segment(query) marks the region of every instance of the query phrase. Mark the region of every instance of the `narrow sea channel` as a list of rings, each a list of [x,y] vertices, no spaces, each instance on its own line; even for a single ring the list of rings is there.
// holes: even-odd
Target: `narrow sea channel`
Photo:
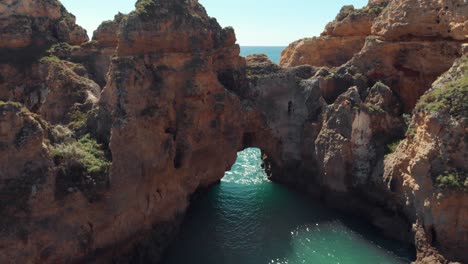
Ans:
[[[266,264],[270,263],[293,264],[307,263],[312,264],[365,264],[410,263],[412,253],[406,248],[401,247],[396,241],[388,240],[363,221],[337,212],[283,186],[268,181],[261,167],[260,150],[252,148],[239,152],[237,160],[230,171],[226,173],[220,184],[213,187],[208,192],[192,204],[183,223],[179,237],[169,250],[163,264]]]

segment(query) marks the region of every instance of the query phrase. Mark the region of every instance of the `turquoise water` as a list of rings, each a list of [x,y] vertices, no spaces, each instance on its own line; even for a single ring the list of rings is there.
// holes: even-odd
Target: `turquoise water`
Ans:
[[[208,193],[192,203],[182,226],[180,236],[170,249],[164,263],[171,264],[199,263],[204,264],[294,264],[309,263],[326,264],[331,263],[352,264],[379,263],[383,264],[398,263],[409,263],[411,254],[407,249],[400,247],[397,243],[385,239],[365,223],[357,219],[330,210],[306,197],[281,186],[268,181],[260,165],[260,151],[256,149],[248,149],[239,153],[237,161],[219,184],[210,189]]]
[[[286,48],[287,47],[281,46],[241,46],[241,53],[240,51],[241,56],[245,57],[249,55],[256,54],[266,54],[270,59],[272,61],[278,64],[279,64],[279,62],[282,50]]]

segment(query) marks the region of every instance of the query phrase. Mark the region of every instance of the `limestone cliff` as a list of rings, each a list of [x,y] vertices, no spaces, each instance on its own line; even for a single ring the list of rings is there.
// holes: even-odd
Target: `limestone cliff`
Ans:
[[[307,136],[315,155],[315,162],[302,162],[292,182],[315,193],[314,186],[319,185],[329,190],[322,193],[330,202],[339,206],[345,196],[353,196],[347,201],[360,197],[366,200],[353,205],[354,211],[364,210],[372,222],[392,234],[402,233],[399,239],[407,240],[413,235],[418,251],[418,261],[422,263],[444,263],[446,259],[442,255],[451,260],[466,261],[466,225],[466,193],[463,186],[466,175],[466,148],[462,142],[465,135],[466,117],[466,90],[464,60],[458,60],[450,71],[434,84],[429,93],[425,94],[435,80],[452,66],[455,60],[466,53],[467,30],[466,25],[468,3],[461,1],[370,1],[368,6],[358,12],[351,7],[344,7],[334,21],[328,25],[321,37],[292,43],[282,54],[281,65],[288,66],[307,64],[315,66],[339,66],[331,69],[323,67],[308,81],[315,82],[327,104],[320,116],[319,133],[312,133]],[[368,35],[360,48],[352,52],[326,39],[346,38],[350,41],[356,35]],[[322,50],[316,43],[329,41],[328,48],[347,52],[347,56]],[[312,163],[318,175],[312,178],[300,170]],[[364,204],[379,208],[380,213],[373,209],[363,208]],[[364,10],[375,12],[375,16],[363,15]],[[414,112],[411,124],[409,117],[405,112]],[[281,180],[291,181],[291,177],[280,177]],[[388,155],[398,146],[397,154]],[[450,190],[449,185],[460,186]],[[410,223],[415,223],[411,232]],[[307,49],[305,43],[312,43]],[[402,138],[408,138],[399,145]],[[405,136],[405,127],[409,127]]]
[[[424,227],[425,232],[431,245],[439,247],[446,257],[464,262],[468,261],[466,254],[468,242],[466,220],[468,216],[468,202],[467,157],[466,132],[468,109],[466,98],[468,91],[468,57],[457,60],[452,68],[435,82],[432,89],[422,97],[417,106],[408,133],[408,138],[401,142],[395,152],[385,159],[385,172],[384,177],[390,188],[405,206],[405,210]],[[428,255],[427,250],[418,254],[418,260],[429,263],[434,256]]]
[[[283,52],[280,65],[285,66],[293,66],[307,64],[318,66],[339,66],[345,63],[356,67],[369,78],[374,81],[382,81],[391,87],[402,100],[405,112],[410,112],[414,107],[418,99],[430,86],[432,82],[452,65],[455,59],[461,56],[461,43],[468,41],[468,29],[466,25],[468,10],[468,4],[461,0],[441,1],[407,0],[403,1],[370,1],[368,5],[362,9],[356,10],[351,6],[344,7],[334,21],[328,25],[321,37],[294,42]]]
[[[371,33],[373,22],[387,5],[389,1],[371,1],[368,6],[361,9],[356,9],[352,6],[344,6],[336,17],[334,21],[329,23],[320,37],[308,38],[291,43],[282,53],[280,61],[280,66],[288,67],[306,64],[317,66],[330,66],[328,67],[339,66],[346,62],[362,49],[366,39]]]
[[[140,1],[136,3],[136,10],[127,16],[117,15],[115,20],[103,23],[95,33],[92,42],[82,44],[54,37],[53,32],[43,31],[51,43],[44,44],[41,59],[26,55],[25,69],[29,75],[15,75],[23,69],[6,60],[4,67],[13,71],[12,75],[2,75],[2,100],[13,100],[22,103],[38,115],[31,114],[18,103],[2,103],[2,138],[1,180],[2,212],[11,220],[2,224],[0,259],[2,263],[17,262],[43,262],[47,263],[68,262],[108,261],[114,257],[119,261],[157,261],[188,204],[190,195],[198,188],[208,186],[218,181],[235,160],[237,151],[242,147],[243,118],[239,96],[243,96],[245,88],[245,62],[240,56],[233,29],[222,29],[213,18],[208,17],[203,7],[195,1]],[[15,97],[15,78],[38,86]],[[16,14],[9,10],[6,20],[11,21]],[[50,25],[55,28],[61,23],[53,19]],[[25,15],[29,20],[36,14],[31,11]],[[50,1],[60,10],[65,10],[59,3]],[[42,2],[35,2],[40,9]]]
[[[77,69],[75,65],[61,63],[53,57],[41,60],[48,52],[52,45],[59,43],[66,43],[70,45],[77,45],[87,42],[88,38],[85,30],[75,24],[75,17],[66,11],[66,10],[57,0],[27,1],[2,1],[0,7],[0,100],[11,100],[21,102],[30,110],[43,114],[46,120],[55,123],[66,118],[64,109],[68,109],[77,101],[84,103],[87,97],[86,92],[94,93],[95,97],[99,92],[95,84],[89,83],[80,83],[80,75],[88,75],[84,69]],[[69,99],[67,103],[62,101],[76,89],[80,90],[81,94]],[[59,90],[66,86],[71,86],[69,91]],[[80,96],[81,100],[75,97]]]
[[[447,259],[466,261],[466,172],[466,58],[460,60],[419,100],[434,80],[463,54],[462,42],[466,41],[466,3],[456,0],[445,1],[411,0],[392,1],[372,0],[363,10],[345,7],[319,38],[293,43],[282,56],[282,68],[261,55],[241,58],[233,28],[221,28],[196,0],[138,0],[134,11],[127,15],[119,14],[111,21],[102,22],[89,43],[83,30],[74,24],[74,18],[55,0],[0,2],[0,54],[0,87],[0,213],[0,263],[110,262],[125,263],[156,262],[172,238],[194,192],[217,182],[234,161],[238,151],[248,147],[260,147],[264,155],[265,168],[272,180],[301,188],[331,204],[361,215],[391,237],[417,245],[419,262],[443,262]],[[416,106],[411,123],[407,115]],[[419,30],[423,24],[433,28]]]

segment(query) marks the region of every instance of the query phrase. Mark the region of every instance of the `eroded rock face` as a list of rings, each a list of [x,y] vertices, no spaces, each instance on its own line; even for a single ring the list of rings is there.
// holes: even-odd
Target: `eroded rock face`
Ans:
[[[421,102],[411,124],[416,133],[401,143],[395,154],[385,156],[390,150],[389,144],[404,137],[405,125],[402,110],[409,111],[433,80],[464,52],[454,34],[451,41],[430,39],[393,39],[396,30],[382,22],[388,1],[374,0],[364,9],[344,8],[320,38],[298,42],[285,52],[291,60],[287,65],[314,60],[314,65],[341,66],[332,69],[303,66],[283,68],[273,63],[263,54],[241,59],[233,30],[229,28],[222,29],[197,1],[175,0],[139,0],[135,11],[126,16],[118,14],[113,21],[104,22],[94,34],[93,41],[74,47],[79,30],[68,24],[64,9],[54,1],[35,1],[36,9],[30,8],[31,0],[0,3],[0,15],[7,24],[16,19],[8,15],[16,12],[29,21],[48,16],[42,32],[50,33],[50,27],[67,33],[45,37],[54,44],[42,61],[28,55],[21,61],[4,58],[0,67],[0,99],[18,101],[40,116],[31,113],[19,104],[0,102],[0,208],[7,222],[0,222],[0,261],[56,263],[61,262],[134,262],[156,261],[172,238],[193,193],[218,181],[235,160],[237,151],[249,147],[259,147],[263,151],[266,169],[272,180],[297,186],[338,205],[346,201],[346,209],[362,215],[390,236],[403,241],[415,240],[419,261],[444,261],[438,250],[453,260],[463,260],[467,242],[464,222],[466,218],[465,191],[436,188],[433,179],[444,169],[466,170],[464,134],[466,125],[466,108],[432,112]],[[460,63],[434,85],[433,98],[450,81],[466,76]],[[377,19],[385,29],[379,38],[365,38],[375,30]],[[24,51],[25,42],[17,35],[17,51]],[[80,155],[85,155],[94,167],[88,171]],[[388,8],[407,8],[391,2]],[[464,98],[465,88],[453,98]],[[21,203],[5,204],[16,199]],[[318,53],[309,58],[307,52]],[[414,235],[409,234],[413,223]]]
[[[89,40],[85,30],[75,24],[75,17],[67,12],[63,6],[56,0],[25,1],[11,0],[7,0],[0,3],[0,34],[2,41],[0,41],[0,49],[17,49],[30,47],[30,49],[37,48],[48,45],[51,42],[66,42],[76,46]]]
[[[68,123],[74,120],[74,115],[83,110],[85,104],[91,105],[97,102],[100,95],[101,90],[100,86],[90,79],[89,75],[85,67],[81,65],[66,61],[55,60],[49,57],[41,62],[40,70],[41,78],[45,82],[41,84],[43,88],[38,98],[38,102],[34,102],[34,107],[41,116],[43,118],[52,124]]]
[[[365,42],[365,37],[357,36],[342,37],[328,36],[322,36],[322,37],[300,40],[289,45],[290,46],[281,53],[280,65],[284,67],[289,67],[301,65],[324,66],[332,67],[341,65],[351,59],[353,55],[361,50]]]
[[[28,219],[35,206],[32,202],[45,187],[49,174],[49,168],[51,164],[48,149],[44,143],[47,132],[47,127],[38,116],[31,113],[20,104],[0,101],[0,212],[2,216],[0,222],[1,246],[0,260],[5,263],[25,260],[18,254],[26,247],[24,242],[28,237],[28,230],[31,224]]]
[[[38,118],[30,113],[19,104],[15,103],[7,103],[0,101],[0,140],[2,159],[0,171],[1,172],[0,179],[3,183],[20,177],[21,173],[28,169],[38,167],[44,160],[47,156],[47,151],[42,144],[44,137],[44,130]]]
[[[347,64],[356,67],[368,78],[374,81],[382,81],[392,88],[402,101],[405,112],[411,112],[420,96],[430,87],[432,82],[452,65],[454,60],[461,56],[461,47],[459,42],[447,41],[415,41],[393,42],[378,39],[368,38],[362,50],[353,57]]]
[[[449,39],[461,41],[466,41],[468,38],[468,22],[467,18],[468,10],[468,3],[463,0],[444,0],[440,1],[422,0],[404,0],[402,1],[391,1],[381,16],[378,17],[372,27],[372,34],[381,36],[388,40],[399,40],[405,38],[430,38]],[[405,9],[405,13],[400,11]]]
[[[356,9],[352,6],[344,6],[340,11],[335,20],[329,23],[320,37],[316,37],[297,41],[290,44],[282,53],[280,61],[280,66],[287,67],[302,65],[306,64],[314,66],[326,66],[331,67],[340,66],[352,58],[354,54],[358,53],[364,45],[366,37],[371,34],[372,23],[385,7],[388,1],[381,1],[377,2],[372,2],[367,6],[361,9]]]
[[[461,43],[467,39],[468,29],[466,25],[468,10],[467,2],[461,0],[447,1],[427,1],[416,0],[412,1],[371,1],[365,8],[356,10],[351,6],[344,6],[335,20],[328,25],[321,37],[296,41],[284,50],[281,59],[281,66],[291,66],[307,64],[317,66],[338,66],[345,63],[358,67],[359,71],[374,81],[383,81],[393,89],[403,101],[404,110],[409,113],[414,107],[418,99],[442,73],[449,69],[455,59],[461,56]]]
[[[347,200],[346,205],[363,214],[371,222],[382,229],[391,237],[407,242],[411,239],[411,225],[398,211],[398,205],[389,199],[390,195],[382,179],[384,154],[388,151],[386,145],[404,134],[404,123],[401,117],[400,103],[395,93],[387,86],[381,83],[375,83],[372,87],[368,87],[367,80],[349,68],[344,67],[331,72],[325,69],[306,66],[290,68],[281,68],[267,60],[263,55],[247,57],[247,72],[249,79],[248,99],[244,101],[258,117],[248,119],[246,128],[248,133],[250,146],[260,147],[267,156],[266,163],[266,170],[272,180],[292,185],[305,190],[314,195],[321,196],[343,210],[342,200]],[[346,90],[333,90],[332,87],[339,87]]]
[[[60,106],[64,94],[59,89],[68,85],[70,89],[76,89],[78,80],[76,74],[66,75],[70,68],[64,64],[54,63],[48,63],[52,60],[41,61],[41,58],[47,55],[47,50],[53,45],[60,42],[70,45],[77,45],[87,42],[88,38],[85,30],[75,24],[75,17],[66,11],[64,7],[57,0],[25,1],[3,1],[0,5],[0,100],[9,100],[23,103],[28,109],[34,112],[43,114],[47,112],[45,119],[55,124],[61,121],[65,121],[63,117],[70,106],[77,102],[84,103],[85,100],[75,100],[65,105],[66,109]],[[46,110],[48,104],[54,105],[58,103],[57,110]],[[95,87],[79,90],[97,90]]]
[[[244,100],[247,113],[251,112],[246,121],[244,135],[248,135],[247,146],[260,148],[274,164],[272,170],[272,177],[284,182],[291,181],[283,177],[278,177],[279,171],[274,172],[275,168],[280,168],[292,172],[288,175],[294,178],[295,170],[314,170],[313,147],[304,145],[304,133],[316,133],[317,128],[305,126],[306,120],[317,120],[322,108],[325,103],[320,95],[320,91],[313,81],[306,80],[315,74],[316,69],[309,66],[290,68],[281,68],[264,57],[256,55],[247,57],[247,72],[249,79],[248,99]],[[303,161],[308,166],[299,166]]]
[[[417,110],[410,126],[409,137],[400,144],[396,152],[385,159],[385,177],[394,192],[405,206],[408,213],[422,225],[430,243],[451,259],[466,262],[467,231],[468,227],[465,220],[468,216],[468,200],[466,175],[467,167],[466,124],[467,106],[462,94],[466,94],[466,80],[468,72],[468,59],[464,57],[456,62],[454,66],[434,84],[433,89],[426,94],[417,105]],[[421,251],[417,258],[423,262],[432,255],[427,252]]]

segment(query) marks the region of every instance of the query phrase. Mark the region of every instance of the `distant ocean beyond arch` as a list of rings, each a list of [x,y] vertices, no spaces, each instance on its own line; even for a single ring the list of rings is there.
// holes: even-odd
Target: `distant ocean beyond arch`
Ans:
[[[272,61],[278,64],[279,64],[281,54],[282,50],[286,48],[286,46],[241,46],[241,56],[245,57],[249,55],[256,54],[266,54],[270,59]]]

